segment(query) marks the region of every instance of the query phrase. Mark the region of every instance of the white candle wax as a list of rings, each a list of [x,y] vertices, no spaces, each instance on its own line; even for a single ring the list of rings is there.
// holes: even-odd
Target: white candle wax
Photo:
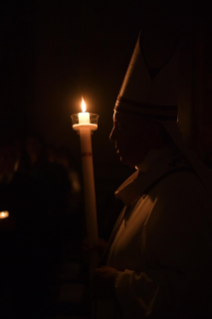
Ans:
[[[86,106],[84,100],[82,99],[82,112],[78,114],[78,124],[73,124],[73,129],[79,131],[81,143],[82,164],[83,172],[84,191],[85,201],[85,209],[87,232],[88,240],[90,245],[93,246],[98,243],[98,232],[97,217],[96,204],[95,187],[94,178],[93,161],[92,152],[91,135],[91,131],[96,130],[98,126],[97,124],[91,123],[90,114],[89,112],[86,112]],[[91,255],[90,264],[90,274],[91,276],[94,270],[98,265],[99,258],[98,254],[95,250]]]
[[[86,224],[88,240],[90,245],[93,246],[98,243],[98,230],[97,219],[96,202],[95,189],[94,176],[93,163],[92,150],[91,137],[91,133],[90,129],[86,128],[79,128],[81,144],[82,160],[83,176],[84,186],[85,206]],[[90,278],[91,280],[94,270],[94,269],[98,267],[99,259],[98,252],[94,250],[91,254],[90,259]]]
[[[89,124],[90,122],[90,113],[86,112],[80,112],[82,113],[78,113],[79,124]]]

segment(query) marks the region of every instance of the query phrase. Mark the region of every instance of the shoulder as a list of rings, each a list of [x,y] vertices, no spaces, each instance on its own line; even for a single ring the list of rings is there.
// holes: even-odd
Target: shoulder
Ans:
[[[197,175],[193,171],[187,170],[180,170],[178,171],[171,172],[163,177],[162,177],[150,191],[149,195],[162,201],[164,200],[167,202],[172,202],[186,201],[191,200],[189,201],[203,200],[207,199],[209,195],[207,193],[202,183]]]
[[[207,259],[212,247],[211,234],[211,227],[212,223],[211,216],[211,204],[206,191],[198,177],[194,173],[187,171],[178,171],[167,176],[162,180],[152,189],[148,195],[152,200],[152,206],[143,228],[143,236],[146,245],[146,249],[154,253],[153,255],[167,263],[172,262],[180,267],[187,269],[190,267],[197,267],[197,262],[201,268],[200,261]],[[198,261],[195,257],[198,256]]]
[[[187,171],[178,171],[180,172],[175,172],[165,177],[150,191],[149,195],[153,202],[152,207],[147,223],[154,228],[160,225],[161,231],[165,231],[169,228],[171,232],[174,230],[178,232],[189,229],[196,232],[203,228],[208,230],[208,218],[211,214],[211,200],[198,177],[193,172]]]

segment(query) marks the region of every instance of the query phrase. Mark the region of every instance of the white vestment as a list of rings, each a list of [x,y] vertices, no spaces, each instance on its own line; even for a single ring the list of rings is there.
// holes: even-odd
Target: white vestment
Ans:
[[[211,202],[208,194],[199,178],[192,169],[186,160],[177,152],[173,152],[166,148],[157,152],[152,151],[134,174],[117,190],[116,195],[126,204],[114,228],[104,259],[104,264],[115,268],[120,271],[114,287],[116,296],[106,300],[96,300],[95,307],[95,318],[102,319],[121,318],[125,319],[160,318],[180,319],[193,318],[212,318],[211,313],[212,304],[210,294],[212,287],[212,237],[210,231],[208,217],[211,213]]]

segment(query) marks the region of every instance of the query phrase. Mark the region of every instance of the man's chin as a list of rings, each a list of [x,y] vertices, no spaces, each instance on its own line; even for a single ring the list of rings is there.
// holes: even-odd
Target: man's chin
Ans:
[[[134,168],[135,166],[135,164],[125,158],[126,157],[120,156],[120,161],[125,165],[129,166],[130,168]]]

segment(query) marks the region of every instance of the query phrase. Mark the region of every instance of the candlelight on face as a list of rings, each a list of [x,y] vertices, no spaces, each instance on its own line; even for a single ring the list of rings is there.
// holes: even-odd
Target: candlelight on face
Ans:
[[[1,211],[0,214],[0,219],[5,219],[5,218],[9,217],[9,212],[7,211]]]

